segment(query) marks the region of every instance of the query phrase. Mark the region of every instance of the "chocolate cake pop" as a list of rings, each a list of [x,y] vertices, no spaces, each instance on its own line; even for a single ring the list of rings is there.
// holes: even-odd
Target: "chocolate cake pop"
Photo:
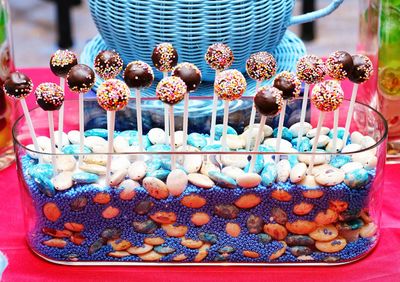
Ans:
[[[42,83],[36,88],[35,92],[37,104],[45,111],[54,111],[59,110],[62,105],[64,101],[64,93],[59,85],[58,85],[54,83]]]
[[[104,50],[106,51],[101,51],[96,57],[94,61],[94,69],[97,75],[103,79],[104,80],[116,78],[121,71],[123,67],[123,62],[120,56],[117,52],[109,50]]]
[[[178,54],[176,50],[171,43],[161,43],[154,48],[152,55],[152,60],[154,65],[159,71],[164,72],[170,72],[177,65],[178,61]]]
[[[234,60],[234,56],[232,50],[226,45],[222,43],[215,43],[208,47],[207,51],[205,55],[205,59],[208,65],[213,69],[217,71],[222,71],[228,69],[232,65]]]
[[[326,64],[327,71],[328,75],[334,79],[338,80],[342,80],[346,79],[351,72],[353,68],[353,61],[352,56],[348,53],[344,51],[336,51],[330,55],[327,59],[325,64]]]
[[[188,63],[182,63],[180,64],[179,64],[174,68],[172,72],[172,76],[175,76],[181,78],[185,83],[187,87],[188,92],[192,92],[196,90],[199,86],[201,82],[202,78],[202,75],[200,70],[194,64]]]
[[[297,76],[301,81],[306,83],[307,84],[314,84],[323,81],[324,77],[326,73],[326,67],[322,59],[314,55],[307,55],[299,59],[296,67],[297,75]]]
[[[254,103],[256,108],[258,112],[264,116],[274,117],[274,116],[278,115],[281,109],[283,104],[282,91],[281,91],[274,87],[268,86],[262,86],[258,91],[254,98]]]
[[[115,79],[112,79],[105,81],[101,84],[97,90],[97,99],[98,103],[104,110],[109,111],[117,111],[121,110],[126,107],[129,101],[130,95],[130,91],[128,86],[122,81]]]
[[[183,80],[178,77],[171,76],[173,77],[168,77],[161,80],[157,86],[156,90],[156,94],[157,98],[161,100],[163,102],[172,105],[176,104],[183,100],[187,92],[187,87]]]
[[[264,81],[269,79],[275,75],[277,66],[275,58],[267,52],[257,52],[259,53],[252,54],[249,58],[246,63],[246,70],[249,76],[253,79],[257,81]]]
[[[217,77],[214,86],[214,90],[218,97],[226,101],[233,101],[241,98],[245,91],[246,91],[247,83],[242,73],[237,70],[227,70],[220,73]]]
[[[78,61],[77,56],[74,52],[67,50],[58,50],[51,56],[50,63],[50,68],[53,73],[57,76],[60,77],[65,78],[72,67],[78,64]]]
[[[285,100],[295,99],[295,98],[299,97],[301,88],[301,83],[297,77],[292,73],[285,71],[280,73],[275,77],[274,81],[273,86],[279,90],[282,91],[282,98]]]
[[[76,93],[85,93],[91,90],[91,89],[94,85],[95,81],[95,74],[92,69],[88,66],[83,64],[79,64],[73,67],[72,67],[67,76],[67,83],[70,90]]]
[[[354,66],[348,77],[353,82],[357,84],[359,84],[363,83],[368,80],[369,80],[373,73],[373,65],[371,61],[367,56],[359,54],[352,56],[353,60]]]
[[[125,83],[127,84],[129,88],[137,89],[141,89],[150,87],[154,80],[154,74],[152,69],[147,63],[140,61],[134,61],[130,63],[129,63],[126,68],[123,75]]]
[[[15,99],[19,99],[27,97],[32,91],[33,89],[33,85],[32,81],[29,77],[22,73],[18,72],[14,72],[12,73],[11,73],[9,78],[5,81],[3,88],[6,95],[10,97]]]
[[[329,112],[334,111],[339,108],[343,101],[344,97],[344,93],[340,85],[337,81],[332,80],[328,80],[317,84],[313,88],[311,100],[315,107],[319,110],[323,112]]]

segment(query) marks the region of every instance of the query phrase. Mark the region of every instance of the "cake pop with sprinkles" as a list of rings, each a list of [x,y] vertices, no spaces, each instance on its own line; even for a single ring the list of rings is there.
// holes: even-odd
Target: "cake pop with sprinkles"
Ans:
[[[283,131],[284,124],[286,113],[286,109],[288,100],[294,99],[298,97],[300,93],[301,83],[295,75],[289,72],[285,71],[280,73],[275,77],[274,81],[273,86],[282,92],[283,103],[279,118],[278,131],[276,145],[276,151],[279,152],[280,148]],[[280,157],[277,155],[275,161],[279,162]]]
[[[36,88],[35,93],[37,104],[45,111],[55,111],[59,109],[62,105],[64,101],[64,93],[59,85],[58,85],[54,83],[47,82],[41,84]]]
[[[326,74],[326,67],[322,59],[317,56],[313,55],[307,55],[299,59],[296,68],[297,77],[303,82],[307,84],[314,84],[323,81]]]
[[[72,67],[67,76],[67,83],[69,88],[72,92],[79,93],[85,93],[91,90],[95,83],[95,74],[92,69],[88,66],[83,64],[79,64],[73,67]]]
[[[240,99],[246,90],[247,84],[246,80],[242,73],[237,70],[227,70],[220,73],[217,77],[214,86],[215,91],[219,98],[225,101],[232,101]]]
[[[22,73],[18,72],[15,72],[11,73],[9,78],[6,80],[4,84],[3,89],[6,95],[12,98],[17,99],[21,99],[25,98],[31,93],[33,89],[33,85],[32,81],[29,77]]]
[[[199,86],[201,82],[202,78],[202,76],[201,72],[198,68],[198,67],[191,63],[188,63],[184,62],[186,63],[181,63],[176,66],[173,70],[172,72],[172,76],[175,76],[181,78],[185,83],[187,87],[188,92],[192,92],[196,90]]]
[[[234,55],[230,47],[225,44],[221,43],[215,43],[208,47],[207,51],[205,55],[205,59],[208,65],[213,69],[217,71],[222,71],[227,69],[232,66],[234,59]]]
[[[352,70],[349,75],[349,79],[353,82],[359,84],[363,83],[370,79],[373,74],[373,65],[370,59],[366,56],[361,54],[357,54],[352,56],[353,61],[354,65]]]
[[[227,147],[226,141],[227,137],[228,122],[229,116],[229,106],[230,102],[241,98],[246,91],[247,83],[242,73],[237,70],[225,70],[218,75],[214,84],[214,91],[224,102],[223,130],[221,140],[222,150],[225,151]]]
[[[104,50],[106,51],[102,51],[95,57],[94,64],[94,69],[97,75],[104,80],[116,78],[121,71],[122,71],[123,65],[123,61],[120,56],[116,51],[110,50]]]
[[[319,110],[325,112],[330,112],[334,111],[339,108],[342,103],[344,99],[344,93],[339,83],[333,80],[329,80],[316,84],[313,89],[311,100],[314,106]]]
[[[177,51],[173,46],[172,44],[168,43],[161,43],[154,48],[152,55],[152,60],[155,67],[160,71],[165,73],[166,72],[170,72],[177,65],[178,61],[178,55]]]
[[[98,103],[104,110],[109,111],[117,111],[121,110],[126,107],[129,101],[130,93],[129,87],[122,81],[115,79],[109,79],[111,80],[104,81],[99,87],[97,91],[97,99]]]
[[[140,89],[147,88],[151,86],[154,80],[154,73],[150,65],[142,61],[133,61],[128,64],[124,72],[123,77],[125,82],[128,86],[130,88],[136,89]]]
[[[328,75],[334,79],[339,80],[343,80],[347,78],[352,71],[354,65],[352,56],[347,52],[343,51],[335,51],[328,57],[325,63]]]
[[[161,80],[157,86],[156,91],[156,95],[158,99],[165,103],[172,105],[176,104],[183,100],[187,92],[187,87],[185,83],[181,78],[172,76],[173,77],[168,77]]]
[[[257,52],[259,53],[252,54],[246,62],[246,69],[247,73],[253,80],[260,81],[264,81],[269,79],[275,75],[277,66],[275,58],[271,54],[267,52]]]
[[[67,50],[58,50],[51,56],[50,63],[50,68],[53,73],[57,76],[61,78],[65,78],[72,67],[78,64],[78,61],[77,56],[74,52]]]

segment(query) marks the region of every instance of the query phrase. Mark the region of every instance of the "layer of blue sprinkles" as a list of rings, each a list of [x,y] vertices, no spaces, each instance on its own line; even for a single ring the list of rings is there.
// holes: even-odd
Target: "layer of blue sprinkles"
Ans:
[[[171,262],[176,255],[185,254],[187,258],[182,262],[192,262],[198,253],[197,249],[189,249],[181,244],[181,238],[169,238],[161,227],[152,234],[143,234],[135,232],[132,226],[132,221],[144,221],[148,219],[148,215],[138,215],[133,209],[140,201],[151,200],[154,204],[149,214],[159,211],[174,212],[177,216],[176,225],[185,225],[189,228],[185,238],[199,240],[199,233],[203,232],[212,234],[217,237],[217,242],[210,246],[208,254],[202,262],[278,263],[311,262],[300,260],[291,254],[289,246],[281,257],[271,261],[270,256],[283,247],[282,243],[274,240],[268,243],[262,243],[256,234],[249,234],[246,225],[247,218],[251,215],[259,216],[266,222],[271,222],[271,209],[278,206],[288,214],[288,221],[292,222],[300,219],[312,221],[318,213],[328,209],[330,200],[338,200],[347,202],[349,211],[356,213],[368,206],[368,197],[371,189],[375,171],[370,171],[371,181],[362,189],[351,189],[342,183],[332,187],[322,187],[318,189],[324,192],[323,196],[317,199],[304,198],[302,193],[306,188],[289,182],[277,184],[266,187],[261,185],[253,189],[226,189],[216,186],[206,190],[190,184],[180,197],[171,196],[164,200],[156,200],[150,197],[143,187],[137,188],[135,197],[130,201],[124,201],[119,198],[120,189],[99,187],[98,185],[77,185],[66,191],[56,193],[54,197],[50,198],[43,194],[27,171],[37,163],[28,156],[24,156],[21,161],[23,176],[34,205],[36,211],[35,226],[29,233],[28,239],[30,245],[38,254],[57,261],[81,261],[138,262],[142,260],[136,255],[119,258],[110,257],[108,253],[113,252],[112,246],[106,244],[96,252],[89,256],[88,249],[99,238],[102,231],[108,228],[116,228],[122,231],[120,238],[130,241],[134,246],[142,246],[146,237],[153,236],[159,236],[165,239],[163,246],[173,247],[176,251],[161,258],[160,262]],[[369,252],[374,246],[376,242],[376,237],[371,238],[360,238],[354,242],[349,242],[342,251],[335,253],[325,253],[314,250],[311,256],[314,262],[343,262],[355,259]],[[84,230],[81,234],[87,239],[79,246],[66,239],[67,245],[63,248],[58,248],[46,246],[42,242],[53,238],[41,232],[44,227],[63,230],[65,222],[77,222],[84,225]],[[253,193],[259,196],[262,200],[260,204],[249,210],[240,210],[237,219],[225,219],[214,215],[214,206],[221,204],[233,204],[241,195]],[[180,204],[181,198],[191,194],[198,194],[205,198],[208,203],[199,209],[190,209]],[[62,215],[56,222],[51,222],[44,217],[42,208],[48,201],[56,204],[60,210]],[[191,221],[191,215],[195,212],[203,212],[209,214],[211,219],[209,223],[200,227],[195,226]],[[314,204],[313,210],[307,215],[299,216],[292,213],[293,206],[302,202]],[[290,192],[292,200],[288,202],[282,202],[272,198],[270,193],[278,188]],[[239,224],[241,231],[237,238],[232,237],[226,233],[225,229],[227,222],[233,222]],[[111,202],[106,205],[94,203],[92,199],[98,192],[105,192],[111,195]],[[109,206],[120,209],[119,216],[112,219],[106,219],[101,216],[103,210]],[[87,204],[82,210],[76,211],[71,210],[71,204],[78,196],[87,198]],[[243,251],[250,251],[259,253],[259,258],[251,258],[243,256]],[[234,248],[232,253],[222,255],[217,251],[227,246]]]

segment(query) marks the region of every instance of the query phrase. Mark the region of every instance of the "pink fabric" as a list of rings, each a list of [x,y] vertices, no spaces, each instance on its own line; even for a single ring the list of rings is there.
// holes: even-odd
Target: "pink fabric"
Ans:
[[[383,193],[383,209],[381,238],[377,247],[369,256],[358,262],[343,266],[333,267],[213,267],[85,267],[60,266],[46,262],[32,253],[26,244],[25,239],[22,211],[18,181],[15,167],[14,165],[0,172],[0,198],[2,199],[0,211],[0,250],[4,252],[9,260],[9,265],[3,276],[3,281],[135,281],[217,281],[323,281],[327,282],[332,281],[400,281],[400,210],[398,202],[398,193],[400,189],[400,183],[397,178],[400,165],[387,165],[385,187]],[[32,77],[36,85],[50,77],[49,71],[37,70],[30,70],[25,72]]]

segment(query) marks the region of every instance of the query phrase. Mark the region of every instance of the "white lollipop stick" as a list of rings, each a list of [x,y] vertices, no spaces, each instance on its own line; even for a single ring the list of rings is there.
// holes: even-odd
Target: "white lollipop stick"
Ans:
[[[280,150],[282,137],[284,121],[285,119],[287,103],[287,100],[284,100],[280,114],[278,129],[278,131],[276,143],[276,152],[279,152]],[[275,162],[278,163],[280,159],[280,155],[278,153],[276,156]]]
[[[51,144],[51,151],[52,157],[51,155],[52,161],[52,163],[55,169],[57,167],[56,164],[56,155],[55,157],[56,152],[55,137],[54,124],[53,113],[52,111],[48,111],[48,115],[49,131],[50,138]]]
[[[299,150],[300,144],[301,143],[304,132],[304,124],[306,116],[307,106],[308,102],[309,90],[310,86],[309,84],[305,84],[304,90],[304,94],[303,96],[301,113],[300,120],[300,125],[297,142],[297,150]]]
[[[308,170],[309,174],[311,174],[314,166],[316,149],[317,149],[318,141],[321,133],[321,129],[325,118],[326,113],[321,111],[318,122],[316,135],[314,139],[314,143],[313,144],[311,153],[312,153],[311,159]]]
[[[249,132],[247,136],[246,149],[248,151],[250,150],[250,146],[252,134],[254,126],[256,115],[256,109],[254,104],[253,102],[252,108],[249,125],[248,132]],[[261,82],[257,81],[255,90],[255,94],[257,93],[260,86]]]
[[[215,131],[217,115],[218,97],[218,96],[214,90],[213,99],[213,104],[211,120],[210,137],[210,143],[211,145],[214,143],[215,139]],[[217,78],[219,74],[219,71],[216,71],[215,74],[215,78]]]
[[[84,148],[84,97],[84,93],[79,93],[79,125],[80,139],[80,143],[79,141],[80,148],[79,163],[82,164]]]
[[[143,152],[144,148],[143,147],[143,133],[142,120],[141,103],[141,99],[140,90],[136,89],[135,91],[136,97],[136,104],[137,122],[138,139],[139,145],[139,151],[142,152]]]
[[[187,146],[188,130],[188,116],[189,98],[189,93],[187,93],[184,98],[184,105],[183,124],[183,151],[186,151]]]
[[[345,127],[345,131],[343,139],[343,142],[344,146],[346,145],[349,134],[351,123],[354,111],[354,108],[356,100],[359,84],[354,84],[353,90],[347,116]]]
[[[171,153],[172,153],[171,158],[171,170],[173,170],[176,168],[176,164],[175,145],[175,134],[174,115],[174,109],[173,105],[170,105],[169,108],[170,127],[171,139],[170,137]]]
[[[222,140],[221,138],[222,151],[226,151],[227,149],[227,143],[226,141],[227,137],[227,133],[229,114],[229,106],[230,102],[228,101],[224,101],[224,110],[223,123]]]
[[[26,120],[31,137],[35,150],[38,154],[39,163],[43,162],[42,161],[42,157],[40,153],[41,152],[37,139],[33,125],[25,99],[24,98],[19,100]]]
[[[108,123],[107,127],[108,131],[108,146],[107,155],[106,176],[106,185],[110,185],[111,169],[112,160],[113,146],[114,139],[115,119],[115,115],[116,115],[115,111],[107,111],[107,119]]]
[[[255,144],[253,150],[253,152],[257,152],[259,148],[261,141],[267,116],[261,115],[261,118],[257,136],[256,137]],[[251,160],[248,173],[252,173],[253,172],[256,160],[257,155],[253,154],[251,157]]]
[[[60,150],[61,148],[63,143],[62,140],[63,133],[64,127],[63,129],[64,123],[64,103],[59,110],[58,112],[59,116],[58,123],[58,142],[60,146]],[[65,91],[65,78],[61,77],[60,78],[60,86],[63,92]]]
[[[338,108],[337,110],[334,111],[334,115],[333,130],[333,137],[332,141],[333,147],[333,152],[337,152],[336,150],[338,134],[338,130],[339,116],[340,112]]]
[[[167,107],[164,107],[164,127],[166,138],[165,143],[168,144],[169,140],[169,134],[170,136],[169,129],[169,122],[168,118],[169,116]],[[163,72],[163,78],[167,78],[168,76],[168,72]]]

